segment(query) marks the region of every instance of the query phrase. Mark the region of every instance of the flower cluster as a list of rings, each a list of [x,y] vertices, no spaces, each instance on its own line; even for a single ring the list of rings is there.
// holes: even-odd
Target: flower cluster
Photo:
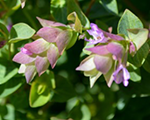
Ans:
[[[85,49],[91,52],[91,53],[88,57],[84,59],[76,70],[83,71],[85,76],[89,76],[90,78],[90,86],[92,87],[98,78],[103,74],[109,88],[114,80],[117,84],[119,84],[123,82],[124,86],[128,86],[129,82],[127,81],[130,79],[130,75],[127,69],[126,70],[127,58],[127,45],[123,45],[122,46],[121,41],[124,41],[124,38],[120,36],[106,32],[102,30],[95,24],[91,23],[91,29],[86,31],[94,38],[87,39],[87,38],[84,39],[90,43],[88,45],[94,44],[96,46],[89,48]]]
[[[70,44],[73,45],[72,40],[74,31],[69,27],[63,24],[50,21],[39,18],[38,19],[39,21],[43,27],[37,32],[36,36],[40,37],[39,38],[32,42],[24,45],[25,46],[21,48],[21,51],[14,56],[13,61],[14,61],[21,64],[21,65],[18,72],[21,73],[25,73],[26,80],[28,83],[33,79],[37,72],[40,77],[48,68],[50,64],[52,69],[53,68],[54,68],[58,59],[60,55],[62,55],[64,50],[70,46]]]

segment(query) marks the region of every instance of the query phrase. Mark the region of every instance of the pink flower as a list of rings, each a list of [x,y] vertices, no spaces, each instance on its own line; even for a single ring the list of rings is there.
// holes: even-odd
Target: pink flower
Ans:
[[[55,65],[59,56],[58,49],[55,44],[51,43],[49,43],[43,39],[41,38],[37,40],[27,44],[22,48],[21,47],[21,51],[14,56],[13,61],[14,61],[21,64],[19,71],[19,73],[25,73],[25,76],[28,83],[33,79],[37,72],[38,72],[39,76],[43,74],[48,68],[50,63],[52,68],[54,68]]]
[[[116,62],[118,61],[119,63],[125,61],[126,63],[126,58],[122,59],[123,57],[127,57],[124,55],[125,53],[124,47],[119,43],[115,42],[111,42],[106,45],[101,45],[85,49],[92,52],[92,54],[84,60],[83,60],[79,66],[79,67],[76,68],[76,70],[84,71],[84,73],[85,75],[90,77],[90,83],[92,83],[91,86],[93,86],[93,85],[98,78],[99,78],[101,74],[103,74],[105,79],[106,79],[107,85],[110,87],[113,81],[114,81],[119,85],[122,81],[126,87],[127,85],[129,77],[130,79],[129,73],[125,67],[121,63],[115,71],[115,60]],[[119,81],[120,82],[117,82],[115,81]],[[88,75],[85,74],[88,73]],[[92,78],[94,79],[91,79]]]
[[[118,40],[123,40],[125,39],[120,36],[113,34],[112,34],[108,32],[106,32],[99,28],[98,27],[96,24],[92,23],[90,24],[91,28],[92,29],[86,31],[94,38],[92,40],[91,38],[89,39],[85,38],[85,40],[89,42],[89,45],[100,43],[104,43],[108,42],[109,39]]]

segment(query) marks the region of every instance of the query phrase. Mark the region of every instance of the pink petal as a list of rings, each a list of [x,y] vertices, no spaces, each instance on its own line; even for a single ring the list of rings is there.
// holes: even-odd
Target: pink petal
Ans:
[[[61,55],[68,44],[69,43],[72,36],[72,32],[70,31],[65,30],[61,32],[57,37],[56,42],[60,55]]]
[[[29,55],[33,55],[33,53],[27,49],[23,47],[21,49],[22,54],[23,53]]]
[[[27,64],[32,62],[36,59],[35,58],[25,54],[21,52],[18,53],[14,56],[13,61],[14,61],[21,64]]]
[[[21,7],[24,8],[26,0],[21,0]]]
[[[47,52],[47,57],[50,63],[52,68],[54,68],[56,64],[57,60],[59,56],[58,48],[53,44],[50,44],[50,46]]]
[[[95,55],[94,58],[94,62],[96,66],[96,69],[103,73],[104,74],[108,72],[112,66],[112,60],[110,56],[105,56]]]
[[[56,39],[62,30],[57,28],[44,27],[40,29],[37,33],[37,35],[41,37],[45,40],[49,42],[56,42]]]
[[[91,48],[87,48],[86,50],[91,51],[93,53],[100,55],[105,55],[110,53],[107,49],[106,47],[108,46],[104,45],[102,46],[96,46]]]
[[[76,70],[83,71],[89,71],[95,68],[95,65],[93,60],[94,56],[90,55],[92,56],[89,56],[83,60],[80,64],[76,69]]]
[[[27,83],[28,83],[33,79],[36,74],[36,69],[34,65],[28,65],[26,66],[25,75],[26,79]]]
[[[48,20],[42,19],[38,17],[36,17],[40,23],[43,27],[52,26],[66,26],[66,25],[61,23]]]
[[[103,31],[106,36],[114,40],[120,40],[118,41],[123,40],[124,40],[124,38],[118,35],[113,34],[108,32]]]
[[[118,43],[112,42],[108,44],[107,47],[108,51],[114,55],[117,59],[121,59],[122,58],[124,49],[122,45]]]
[[[33,53],[38,54],[39,54],[45,51],[49,48],[49,43],[43,39],[41,38],[25,45],[24,48],[28,50]]]
[[[112,67],[105,75],[104,73],[104,77],[107,83],[108,87],[111,87],[111,85],[114,79],[113,74],[114,70],[114,66],[112,66]]]
[[[45,57],[37,56],[36,59],[35,64],[37,71],[40,77],[40,75],[41,75],[48,69],[49,65],[48,59]]]

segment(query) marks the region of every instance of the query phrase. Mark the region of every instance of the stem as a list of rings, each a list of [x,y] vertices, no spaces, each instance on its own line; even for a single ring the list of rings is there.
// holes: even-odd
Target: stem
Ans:
[[[9,57],[11,61],[11,43],[9,43],[8,46]]]
[[[78,0],[75,0],[75,1],[79,6],[79,4]]]
[[[91,1],[88,8],[86,12],[86,16],[88,16],[89,13],[91,8],[95,1],[96,0],[91,0]]]
[[[3,0],[0,0],[0,1],[5,9],[6,10],[8,10],[8,7],[6,5]]]

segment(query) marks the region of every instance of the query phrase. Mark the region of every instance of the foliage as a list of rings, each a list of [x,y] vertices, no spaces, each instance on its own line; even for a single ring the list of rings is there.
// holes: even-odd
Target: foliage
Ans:
[[[148,0],[142,2],[133,0],[129,1],[113,0],[31,0],[0,0],[0,120],[87,120],[134,120],[147,120],[150,116],[149,108],[148,108],[150,96],[150,82],[149,78],[150,74],[150,44],[149,40],[150,36],[149,30],[150,12],[148,4]]]

